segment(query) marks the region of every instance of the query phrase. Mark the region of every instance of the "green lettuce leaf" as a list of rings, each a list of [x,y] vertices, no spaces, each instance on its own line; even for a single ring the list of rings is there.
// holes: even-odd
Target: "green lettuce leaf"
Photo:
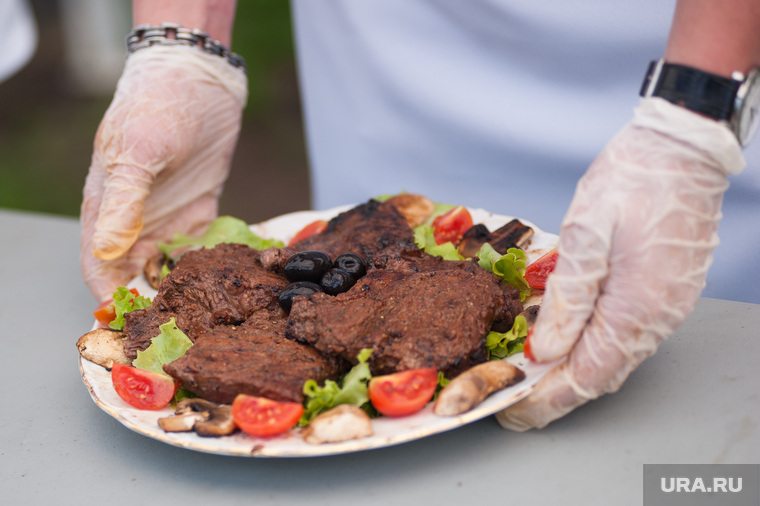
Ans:
[[[451,380],[445,377],[443,371],[438,371],[437,376],[437,383],[436,390],[433,397],[433,400],[437,399],[437,398],[440,393],[448,384]]]
[[[477,254],[480,266],[485,269],[492,272],[503,279],[503,282],[510,284],[520,291],[520,298],[522,302],[531,292],[530,287],[524,277],[526,266],[526,256],[525,252],[518,248],[512,248],[508,249],[506,254],[502,255],[493,248],[489,243],[485,243],[481,248]]]
[[[222,216],[215,219],[201,237],[192,237],[176,233],[170,243],[160,243],[157,248],[169,257],[176,249],[192,246],[199,246],[210,248],[222,243],[231,243],[244,244],[255,249],[265,249],[271,247],[281,247],[285,245],[282,241],[271,239],[264,239],[253,233],[244,221],[230,216]]]
[[[169,322],[159,326],[160,334],[151,339],[151,345],[144,351],[137,351],[137,357],[133,362],[133,366],[146,370],[162,374],[167,374],[162,370],[162,365],[170,363],[184,355],[187,350],[192,346],[192,342],[176,325],[173,317]]]
[[[449,242],[438,245],[435,240],[432,226],[429,224],[422,224],[414,228],[414,236],[415,242],[419,248],[429,254],[442,257],[445,260],[464,260],[453,243]]]
[[[372,378],[367,361],[371,355],[372,349],[362,349],[357,358],[358,362],[343,378],[340,384],[331,380],[326,380],[324,386],[320,387],[315,380],[309,380],[304,384],[303,391],[306,398],[304,405],[304,412],[299,422],[300,426],[308,425],[316,416],[340,404],[352,404],[364,408],[369,403],[368,390],[368,382]]]
[[[486,337],[486,349],[491,360],[502,359],[519,352],[523,351],[525,339],[528,333],[528,324],[526,318],[519,314],[515,319],[511,330],[504,333],[491,331]]]
[[[144,309],[151,306],[151,299],[140,295],[136,296],[126,286],[119,286],[113,294],[114,306],[116,317],[109,324],[110,328],[116,330],[123,330],[125,323],[124,314],[139,309]]]

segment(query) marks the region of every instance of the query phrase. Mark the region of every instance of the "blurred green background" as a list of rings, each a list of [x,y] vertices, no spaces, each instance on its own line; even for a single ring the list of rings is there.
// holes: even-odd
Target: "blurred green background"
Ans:
[[[72,17],[76,18],[84,7],[92,10],[94,3],[80,0],[37,0],[32,3],[39,30],[38,46],[32,60],[16,74],[0,84],[0,207],[73,216],[78,216],[82,189],[89,164],[95,131],[110,101],[125,55],[123,41],[131,26],[130,0],[108,0],[119,6],[110,8],[115,51],[95,69],[113,68],[108,76],[89,79],[87,67],[76,76],[74,57],[87,64],[86,50],[95,46],[78,47],[73,39],[85,32],[72,27]],[[246,58],[249,76],[249,99],[230,176],[221,200],[220,213],[234,215],[252,223],[287,212],[309,208],[308,176],[295,65],[289,2],[284,0],[240,0],[238,6],[232,49]],[[96,58],[90,56],[90,66]],[[94,24],[87,27],[95,32]]]

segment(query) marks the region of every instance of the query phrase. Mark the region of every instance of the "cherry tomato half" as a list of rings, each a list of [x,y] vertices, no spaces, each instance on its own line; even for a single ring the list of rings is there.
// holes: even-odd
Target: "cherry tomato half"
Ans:
[[[545,289],[546,285],[546,281],[548,277],[555,268],[558,257],[558,252],[556,248],[545,254],[534,262],[527,266],[524,276],[525,279],[531,288],[540,289]]]
[[[288,242],[288,246],[291,246],[298,242],[318,233],[324,231],[327,226],[328,222],[325,220],[317,220],[307,225],[294,235],[292,239]]]
[[[93,315],[96,319],[101,327],[108,327],[111,321],[113,321],[116,317],[115,309],[113,303],[113,299],[109,299],[100,304],[93,313]]]
[[[381,414],[388,416],[405,416],[422,409],[432,398],[435,392],[437,384],[437,370],[433,368],[422,368],[409,370],[372,378],[369,383],[368,393],[372,404]]]
[[[146,410],[157,410],[163,408],[172,400],[177,388],[176,382],[170,376],[120,364],[114,364],[111,373],[112,381],[117,394],[126,402],[135,408]]]
[[[261,397],[244,394],[238,394],[232,403],[232,416],[237,426],[246,433],[256,436],[273,436],[286,432],[296,424],[303,414],[303,406],[295,402],[281,402]]]
[[[439,245],[447,242],[451,242],[456,245],[459,242],[466,231],[473,226],[473,220],[468,210],[463,206],[457,206],[444,214],[435,218],[432,224],[435,241]]]
[[[93,315],[102,327],[109,327],[109,325],[116,317],[116,312],[114,306],[114,301],[112,297],[100,304],[93,313]],[[140,295],[136,288],[132,288],[129,290],[135,297]]]

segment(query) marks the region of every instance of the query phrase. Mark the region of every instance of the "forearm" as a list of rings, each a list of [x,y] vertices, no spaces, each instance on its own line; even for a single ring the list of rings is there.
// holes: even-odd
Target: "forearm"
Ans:
[[[133,0],[133,26],[146,25],[159,25],[166,22],[178,24],[183,27],[191,29],[199,29],[207,33],[214,39],[229,47],[230,46],[237,0]]]
[[[678,0],[674,18],[665,54],[665,60],[671,63],[677,63],[697,68],[701,70],[729,77],[734,70],[745,72],[760,65],[760,0]]]

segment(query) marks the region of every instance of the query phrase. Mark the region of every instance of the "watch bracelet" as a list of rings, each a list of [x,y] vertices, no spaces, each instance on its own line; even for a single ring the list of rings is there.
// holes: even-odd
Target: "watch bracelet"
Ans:
[[[661,60],[651,62],[640,91],[640,96],[658,96],[685,108],[718,120],[728,120],[732,114],[736,93],[741,83],[733,79],[708,73],[683,65],[668,63]]]
[[[198,29],[188,29],[172,23],[163,23],[159,26],[144,25],[136,26],[126,38],[127,52],[130,54],[138,50],[155,45],[180,45],[198,48],[207,53],[219,56],[226,59],[232,66],[247,72],[246,64],[242,56],[232,52],[223,44],[213,39],[206,33]],[[173,39],[170,35],[174,35]]]

